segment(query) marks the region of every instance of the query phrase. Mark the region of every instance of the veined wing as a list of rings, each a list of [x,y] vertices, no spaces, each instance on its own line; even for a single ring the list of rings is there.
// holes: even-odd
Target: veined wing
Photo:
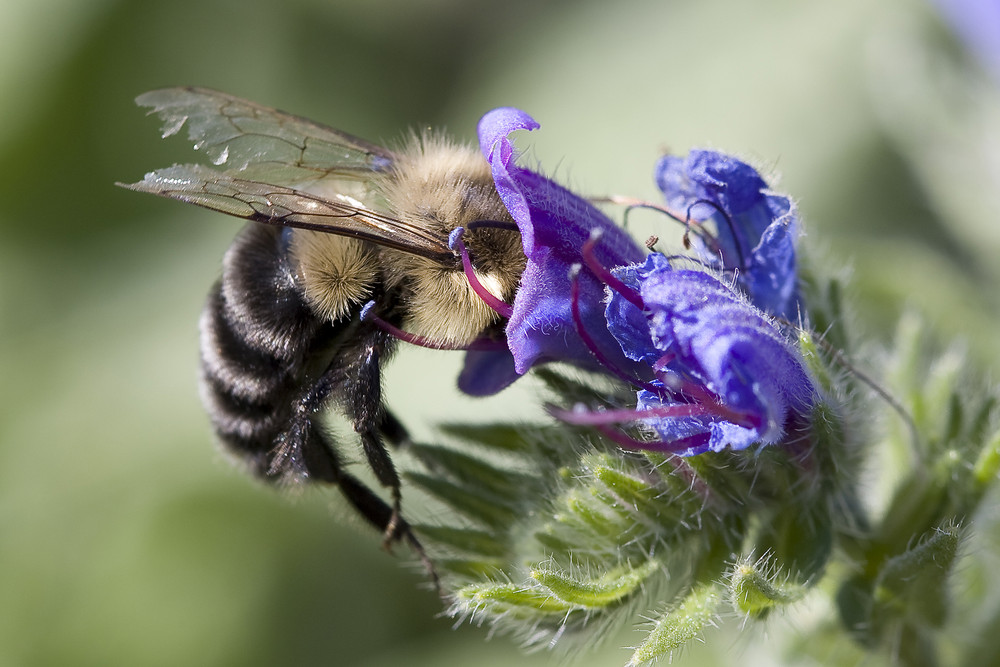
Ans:
[[[213,164],[225,167],[228,172],[238,171],[251,180],[302,189],[314,185],[324,191],[324,181],[342,182],[346,179],[363,179],[372,172],[381,172],[391,168],[395,155],[387,149],[312,121],[220,92],[203,88],[179,87],[150,91],[135,98],[138,105],[148,107],[163,120],[162,134],[164,138],[177,134],[185,125],[196,150],[203,151]]]
[[[366,208],[348,197],[335,200],[288,187],[242,178],[240,172],[229,171],[221,172],[202,165],[178,165],[146,174],[144,180],[133,184],[119,184],[128,189],[160,195],[254,221],[352,237],[426,257],[448,267],[460,262],[448,246],[448,239],[434,234],[427,229]]]

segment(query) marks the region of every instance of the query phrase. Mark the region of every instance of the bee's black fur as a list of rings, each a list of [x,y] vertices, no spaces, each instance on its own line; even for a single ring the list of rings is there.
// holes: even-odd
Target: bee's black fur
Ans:
[[[399,517],[400,479],[383,442],[398,444],[409,441],[404,427],[384,410],[381,392],[380,365],[391,352],[394,340],[373,325],[359,321],[356,312],[333,323],[319,319],[304,299],[287,255],[282,229],[252,222],[243,229],[225,256],[222,277],[212,289],[202,317],[202,395],[218,437],[235,454],[247,461],[254,473],[268,481],[318,482],[336,484],[349,503],[368,521],[383,532],[387,541],[404,539],[422,552],[408,525]],[[315,412],[335,400],[351,420],[376,479],[392,491],[392,506],[347,471],[327,432],[314,420]]]

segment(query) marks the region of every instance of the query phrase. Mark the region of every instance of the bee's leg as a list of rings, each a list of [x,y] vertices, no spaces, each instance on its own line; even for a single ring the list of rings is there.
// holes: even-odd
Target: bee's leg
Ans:
[[[341,492],[343,496],[360,515],[385,535],[392,525],[398,539],[406,541],[417,555],[432,579],[435,589],[440,594],[440,582],[435,568],[407,522],[399,516],[398,508],[393,508],[357,478],[345,471],[334,449],[318,427],[312,425],[309,430],[309,446],[304,449],[305,463],[314,479],[320,479],[335,484]]]
[[[274,440],[273,447],[267,454],[267,478],[277,479],[290,472],[297,478],[308,481],[338,484],[342,467],[334,449],[323,434],[314,424],[313,415],[325,405],[333,394],[344,382],[342,372],[332,364],[314,381],[305,387],[292,401],[290,415],[282,430]]]
[[[382,436],[391,444],[397,447],[404,448],[412,444],[412,440],[408,431],[405,427],[392,412],[383,407],[382,416],[379,424],[378,429]]]
[[[348,402],[349,412],[353,419],[354,430],[358,433],[368,462],[379,482],[391,490],[394,512],[386,527],[384,544],[386,548],[394,540],[399,539],[398,530],[401,520],[401,500],[400,479],[382,438],[384,432],[393,443],[408,441],[408,435],[400,423],[385,411],[381,394],[381,361],[387,351],[388,337],[381,331],[373,329],[364,344],[357,365],[349,377],[345,390],[345,397]]]
[[[421,560],[439,591],[439,580],[433,565],[409,525],[401,516],[400,478],[383,441],[383,435],[391,444],[402,445],[409,443],[409,435],[401,423],[385,410],[382,402],[380,365],[392,342],[383,332],[374,329],[366,333],[359,348],[353,346],[351,358],[339,357],[332,360],[326,369],[297,400],[285,436],[291,458],[300,460],[309,479],[336,484],[349,502],[367,521],[382,531],[386,549],[395,541],[403,541],[410,545]],[[389,505],[359,480],[345,471],[328,438],[312,420],[312,416],[328,402],[332,396],[340,399],[359,436],[369,465],[380,484],[390,489],[392,501]]]
[[[441,594],[440,582],[436,569],[407,522],[400,517],[398,509],[392,508],[360,481],[351,475],[343,472],[339,484],[342,494],[355,508],[359,513],[385,533],[393,522],[396,539],[404,540],[413,549],[431,578],[436,591]]]
[[[394,443],[408,441],[408,434],[400,422],[385,412],[382,402],[380,364],[391,342],[387,335],[374,327],[364,334],[358,346],[351,348],[350,358],[336,357],[330,362],[325,371],[313,380],[295,402],[290,419],[273,453],[274,461],[288,461],[281,465],[304,464],[308,477],[338,483],[336,479],[327,476],[340,470],[339,463],[325,464],[322,459],[335,456],[313,424],[312,416],[334,396],[341,400],[355,431],[359,435],[366,458],[377,480],[391,492],[393,513],[384,526],[386,544],[402,537],[398,530],[401,502],[400,479],[382,438],[383,433]],[[323,439],[324,444],[316,445],[317,436]]]

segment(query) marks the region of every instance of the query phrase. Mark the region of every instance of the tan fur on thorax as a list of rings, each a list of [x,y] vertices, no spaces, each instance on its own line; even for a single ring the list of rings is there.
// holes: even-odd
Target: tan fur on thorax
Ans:
[[[290,251],[306,299],[317,314],[332,321],[340,320],[372,297],[376,285],[398,294],[400,311],[405,314],[403,329],[445,345],[466,346],[500,318],[472,289],[463,271],[414,254],[344,236],[297,229],[292,235]],[[488,163],[474,148],[456,145],[439,135],[413,135],[405,148],[398,152],[392,172],[372,178],[374,196],[384,201],[391,215],[445,238],[454,228],[485,220],[513,222],[497,194]],[[511,230],[481,229],[467,231],[463,239],[472,255],[478,279],[491,293],[508,303],[512,301],[525,263],[520,236]]]
[[[513,221],[496,192],[489,165],[478,151],[468,146],[458,146],[437,135],[413,136],[397,162],[393,173],[382,185],[385,199],[395,216],[436,231],[446,237],[455,228],[479,220]],[[462,270],[447,269],[429,260],[396,250],[381,249],[386,285],[390,288],[401,288],[409,317],[403,326],[412,333],[454,345],[469,344],[500,317],[475,294]],[[512,300],[525,262],[518,233],[504,230],[479,230],[466,233],[464,240],[473,255],[480,281],[496,296],[508,302]]]
[[[290,251],[307,301],[317,314],[334,322],[346,315],[356,306],[368,301],[372,288],[378,281],[380,269],[378,251],[370,244],[345,236],[302,230],[296,230],[292,237]]]
[[[425,271],[415,272],[412,276],[412,289],[407,291],[404,297],[408,303],[408,319],[403,323],[406,330],[429,339],[457,346],[467,345],[481,335],[488,326],[498,321],[500,317],[472,291],[464,274],[456,271],[440,271],[433,267]],[[487,288],[496,295],[504,294],[496,275],[479,275],[480,279]]]

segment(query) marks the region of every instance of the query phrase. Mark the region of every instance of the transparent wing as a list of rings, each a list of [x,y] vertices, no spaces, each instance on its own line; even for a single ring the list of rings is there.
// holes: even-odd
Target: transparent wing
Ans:
[[[214,165],[225,166],[228,172],[238,171],[251,180],[299,188],[330,190],[322,181],[363,180],[369,173],[389,170],[395,155],[387,149],[309,120],[210,89],[178,87],[151,91],[136,98],[137,105],[148,107],[163,120],[162,134],[164,138],[177,134],[185,125],[196,150],[202,151]]]
[[[160,195],[254,221],[353,237],[426,257],[449,267],[459,262],[447,244],[447,239],[434,234],[422,227],[371,210],[346,197],[342,200],[323,197],[289,187],[242,178],[239,171],[217,171],[204,165],[178,165],[148,173],[142,181],[132,184],[118,184],[132,190]]]

